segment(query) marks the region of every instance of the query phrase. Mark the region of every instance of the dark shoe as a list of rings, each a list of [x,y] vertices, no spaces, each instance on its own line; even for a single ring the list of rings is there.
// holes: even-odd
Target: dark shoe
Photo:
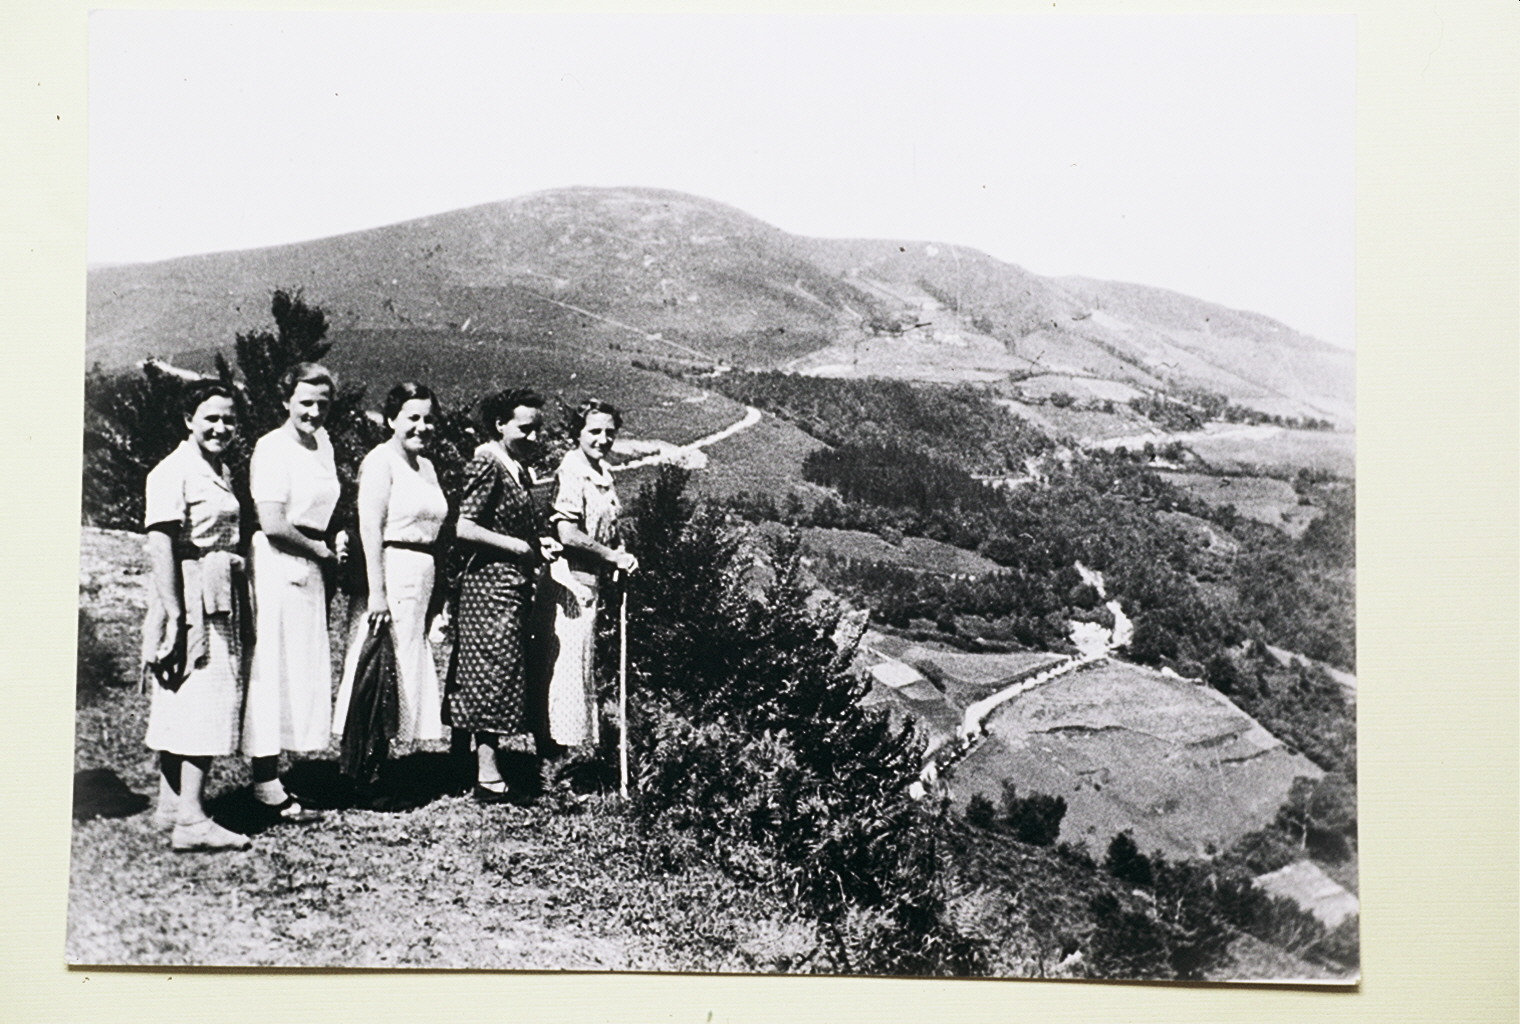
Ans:
[[[473,788],[473,798],[476,803],[485,804],[500,804],[517,802],[516,795],[506,789],[494,790],[476,782]]]
[[[287,796],[283,803],[271,805],[258,802],[260,811],[267,817],[271,824],[298,824],[302,825],[320,822],[324,817],[321,811],[304,807],[292,796]]]

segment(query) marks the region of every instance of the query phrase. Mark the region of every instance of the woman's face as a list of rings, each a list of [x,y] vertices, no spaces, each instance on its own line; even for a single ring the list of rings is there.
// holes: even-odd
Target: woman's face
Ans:
[[[405,452],[420,455],[433,435],[436,426],[432,399],[417,398],[406,401],[389,423],[394,439]]]
[[[602,412],[589,412],[586,417],[584,425],[578,437],[578,443],[581,451],[589,458],[599,461],[604,459],[610,454],[618,432],[613,415]]]
[[[541,409],[527,406],[519,406],[514,409],[512,418],[498,422],[503,444],[515,460],[525,461],[537,453],[539,447],[542,428],[543,416]]]
[[[222,396],[211,396],[200,403],[186,419],[189,435],[205,455],[219,460],[236,434],[236,416],[232,399]]]
[[[325,384],[302,382],[296,384],[294,390],[286,404],[290,422],[301,435],[314,435],[323,425],[331,406],[331,389]]]

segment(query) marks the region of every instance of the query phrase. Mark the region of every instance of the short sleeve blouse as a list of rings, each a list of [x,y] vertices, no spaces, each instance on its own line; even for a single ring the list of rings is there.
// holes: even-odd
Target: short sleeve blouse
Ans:
[[[326,531],[340,496],[340,487],[331,443],[325,428],[316,432],[317,448],[307,449],[283,426],[263,436],[255,446],[250,467],[250,492],[255,503],[276,502],[284,505],[286,518],[292,525],[318,531]]]
[[[175,524],[181,527],[176,543],[180,552],[201,553],[218,550],[235,551],[239,544],[240,506],[232,488],[231,478],[225,466],[218,471],[204,459],[193,440],[187,439],[148,474],[146,484],[144,526]]]
[[[551,521],[573,523],[597,543],[611,547],[616,547],[620,504],[614,487],[612,475],[605,465],[596,468],[579,448],[570,450],[563,458],[558,473],[558,486],[552,508]]]

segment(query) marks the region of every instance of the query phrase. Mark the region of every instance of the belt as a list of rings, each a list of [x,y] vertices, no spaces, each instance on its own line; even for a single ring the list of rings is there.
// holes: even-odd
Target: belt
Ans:
[[[386,548],[395,548],[419,552],[431,555],[436,553],[436,544],[399,540],[384,540],[381,545]]]

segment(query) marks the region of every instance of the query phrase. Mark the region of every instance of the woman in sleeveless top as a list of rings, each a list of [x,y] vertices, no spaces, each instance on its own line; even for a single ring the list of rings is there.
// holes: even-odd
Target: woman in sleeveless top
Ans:
[[[435,581],[435,547],[449,508],[432,462],[422,455],[434,432],[436,411],[432,392],[423,385],[409,382],[396,385],[387,396],[383,413],[393,436],[366,455],[359,470],[358,519],[368,593],[366,612],[355,622],[333,716],[333,734],[342,735],[366,631],[390,627],[395,647],[399,704],[398,741],[440,740],[443,735],[440,688],[426,621]]]
[[[143,662],[145,675],[151,677],[151,708],[145,744],[160,753],[160,795],[153,821],[162,828],[172,827],[171,848],[176,851],[246,849],[249,838],[221,826],[208,816],[202,797],[212,758],[233,753],[237,743],[242,692],[240,620],[246,613],[242,559],[239,555],[240,509],[223,456],[237,429],[233,395],[224,385],[213,383],[191,388],[183,408],[189,437],[149,473],[146,484],[145,523],[152,584],[144,630]]]
[[[288,414],[286,422],[257,441],[250,466],[250,491],[256,506],[260,531],[253,536],[252,555],[255,604],[255,644],[244,711],[242,749],[252,760],[255,795],[276,820],[306,824],[321,817],[289,796],[278,775],[280,751],[311,752],[325,750],[329,741],[332,707],[326,575],[341,557],[343,537],[328,545],[329,522],[339,500],[340,488],[331,443],[323,426],[336,390],[330,373],[320,365],[300,362],[282,376],[281,392]]]

